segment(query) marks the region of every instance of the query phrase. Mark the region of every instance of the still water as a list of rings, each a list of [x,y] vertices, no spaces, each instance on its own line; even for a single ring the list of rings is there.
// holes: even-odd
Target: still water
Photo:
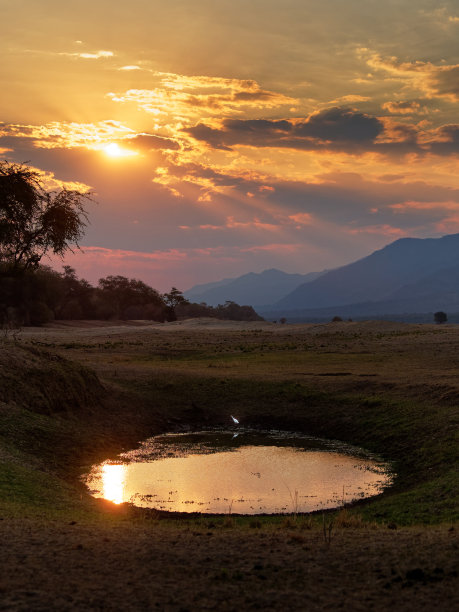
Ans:
[[[391,483],[391,476],[387,465],[372,459],[361,449],[334,442],[280,432],[266,432],[241,431],[241,433],[227,432],[201,432],[189,434],[168,434],[147,439],[138,449],[122,454],[117,461],[107,461],[94,467],[84,480],[93,495],[118,503],[129,502],[137,506],[176,512],[229,513],[247,514],[307,512],[340,506],[354,500],[378,494]]]

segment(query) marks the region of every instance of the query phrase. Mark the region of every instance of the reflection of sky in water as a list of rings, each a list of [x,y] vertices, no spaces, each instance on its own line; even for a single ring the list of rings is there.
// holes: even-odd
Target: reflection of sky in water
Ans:
[[[175,511],[187,512],[242,513],[249,514],[286,512],[306,512],[324,508],[336,507],[352,500],[377,494],[390,483],[390,478],[379,470],[375,471],[367,467],[379,465],[368,460],[334,452],[304,451],[297,448],[269,446],[244,446],[231,451],[217,452],[206,454],[190,454],[184,457],[169,457],[125,464],[104,464],[93,470],[86,482],[95,496],[105,498],[117,503],[132,501],[139,506]]]

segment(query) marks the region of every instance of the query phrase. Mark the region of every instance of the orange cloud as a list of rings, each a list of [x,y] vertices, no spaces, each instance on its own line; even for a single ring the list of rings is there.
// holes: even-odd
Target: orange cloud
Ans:
[[[106,95],[114,102],[121,103],[135,103],[141,110],[159,117],[170,118],[174,117],[176,121],[200,118],[204,115],[213,116],[219,116],[223,113],[228,114],[237,114],[248,108],[261,109],[270,109],[295,104],[297,100],[283,94],[262,89],[256,81],[202,76],[190,76],[157,72],[152,74],[158,80],[158,86],[152,89],[131,89],[123,93],[110,93]]]
[[[419,210],[429,211],[433,210],[437,211],[442,210],[446,211],[449,210],[454,210],[459,211],[459,202],[451,201],[443,201],[439,202],[431,201],[427,202],[413,201],[407,201],[405,202],[389,205],[388,208],[392,209],[395,214],[401,214],[408,211]]]
[[[422,107],[418,102],[414,101],[390,101],[382,104],[382,109],[387,111],[393,114],[408,115],[413,114],[426,114],[430,111],[425,107]]]
[[[436,231],[442,234],[447,234],[459,232],[459,215],[452,215],[436,223],[435,226]]]
[[[237,221],[231,216],[227,218],[225,226],[231,229],[241,229],[245,230],[247,229],[264,230],[274,232],[279,230],[279,225],[261,222],[257,217],[252,220],[247,222],[243,222]]]
[[[357,95],[351,94],[349,95],[345,95],[334,99],[325,103],[324,102],[324,106],[337,106],[357,103],[360,102],[366,102],[371,100],[371,98],[367,96]]]
[[[274,253],[279,254],[292,254],[296,252],[304,250],[305,246],[304,244],[298,243],[297,244],[291,243],[286,244],[282,243],[271,243],[273,244],[256,245],[256,246],[241,248],[241,252],[249,253],[266,252]]]
[[[397,79],[405,83],[405,85],[422,91],[427,98],[434,98],[438,97],[448,99],[453,102],[459,101],[459,64],[447,65],[438,66],[430,62],[421,61],[407,62],[403,62],[394,57],[385,58],[377,53],[373,53],[367,60],[367,64],[375,70],[386,72],[391,79]]]
[[[108,145],[115,143],[132,148],[147,150],[159,149],[170,150],[177,149],[179,145],[175,141],[160,135],[153,134],[139,133],[119,121],[108,120],[92,123],[62,122],[53,122],[43,125],[29,125],[13,124],[0,128],[0,137],[11,136],[17,138],[29,138],[33,140],[36,147],[46,149],[83,147],[89,150],[105,150]]]
[[[299,225],[308,225],[312,222],[312,218],[311,214],[307,213],[296,213],[298,214],[291,215],[290,214],[288,218]]]
[[[388,224],[382,224],[380,225],[367,226],[356,228],[349,228],[348,232],[353,235],[364,234],[373,234],[394,237],[405,237],[411,234],[403,229],[392,226]]]
[[[114,53],[110,51],[101,50],[92,53],[86,52],[76,53],[60,52],[59,55],[78,58],[81,59],[104,59],[114,57]]]

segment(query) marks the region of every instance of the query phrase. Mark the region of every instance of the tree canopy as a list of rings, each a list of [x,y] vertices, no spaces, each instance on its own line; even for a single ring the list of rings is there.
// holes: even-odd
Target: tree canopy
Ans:
[[[64,189],[58,192],[46,192],[39,173],[22,164],[0,162],[0,263],[3,269],[9,273],[22,273],[28,270],[37,269],[43,256],[49,251],[57,255],[62,256],[83,237],[87,219],[84,203],[90,196],[77,190]]]
[[[447,315],[446,313],[442,311],[439,311],[434,313],[434,319],[437,324],[441,324],[446,322],[447,320]]]

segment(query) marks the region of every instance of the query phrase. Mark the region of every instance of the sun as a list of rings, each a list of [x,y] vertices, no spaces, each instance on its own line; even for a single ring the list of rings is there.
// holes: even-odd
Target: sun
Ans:
[[[136,152],[120,148],[120,146],[116,143],[110,143],[104,147],[104,150],[107,155],[114,158],[130,156],[137,155]]]

